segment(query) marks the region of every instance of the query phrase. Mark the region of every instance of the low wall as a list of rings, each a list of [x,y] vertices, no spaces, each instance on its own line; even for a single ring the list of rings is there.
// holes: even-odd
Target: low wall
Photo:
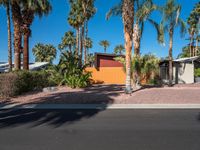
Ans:
[[[98,83],[111,84],[125,84],[125,73],[123,69],[123,67],[102,67],[98,68],[98,71],[97,69],[92,67],[88,67],[87,69],[86,67],[86,71],[92,72],[92,78],[94,81],[94,83]]]

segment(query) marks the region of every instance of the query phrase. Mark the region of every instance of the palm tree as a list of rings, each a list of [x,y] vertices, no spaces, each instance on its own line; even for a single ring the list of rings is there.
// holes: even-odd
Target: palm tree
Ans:
[[[51,10],[51,6],[48,0],[23,0],[21,3],[21,8],[23,24],[22,29],[22,33],[24,37],[23,36],[24,41],[23,56],[23,69],[28,70],[29,68],[29,38],[31,34],[31,30],[30,27],[33,22],[35,15],[39,15],[37,16],[42,17],[43,15],[47,15]]]
[[[82,25],[84,21],[84,18],[82,13],[83,11],[81,0],[72,0],[68,1],[70,2],[70,10],[68,18],[68,22],[72,27],[76,29],[76,54],[81,56],[80,57],[82,60],[82,53],[83,52],[79,51],[80,47],[79,45],[80,41],[80,28]]]
[[[86,41],[88,34],[88,21],[93,17],[96,12],[96,7],[95,9],[94,4],[95,0],[84,0],[86,1],[82,1],[83,14],[84,18],[84,22],[82,26],[82,35],[81,37],[82,41]],[[85,55],[84,61],[86,62],[87,53],[87,49],[86,44],[83,44],[84,48],[84,57]]]
[[[33,53],[35,57],[35,61],[38,62],[47,62],[52,63],[52,62],[56,57],[56,53],[57,55],[56,49],[53,45],[49,44],[44,44],[38,43],[32,50]]]
[[[99,42],[99,45],[103,47],[104,48],[104,52],[105,54],[107,49],[110,45],[109,41],[105,40],[103,40]]]
[[[181,6],[182,5],[177,4],[175,0],[167,0],[167,1],[163,8],[162,9],[163,16],[162,20],[162,24],[163,24],[165,30],[169,35],[169,83],[170,87],[172,85],[173,75],[173,57],[172,53],[173,47],[173,41],[174,31],[177,26],[180,26],[181,32],[182,37],[183,35],[186,31],[186,26],[184,21],[180,18]]]
[[[21,43],[22,39],[21,29],[22,23],[22,18],[21,14],[20,5],[19,6],[20,1],[12,0],[11,0],[11,4],[12,18],[14,29],[14,56],[15,54],[14,59],[14,66],[15,70],[20,70],[21,68],[21,55],[20,57],[22,49]]]
[[[108,13],[106,18],[108,19],[111,15],[118,15],[122,16],[124,31],[125,44],[126,54],[126,86],[125,91],[126,93],[130,93],[132,92],[131,87],[131,62],[132,48],[133,42],[132,44],[133,37],[133,33],[134,17],[135,13],[134,11],[135,7],[135,3],[134,2],[138,0],[121,0],[119,4],[111,9]]]
[[[134,16],[134,2],[131,0],[123,0],[122,7],[122,15],[124,27],[124,36],[125,40],[126,58],[126,90],[125,88],[127,94],[132,92],[131,87],[131,60],[132,46],[133,42],[132,44],[133,37],[132,39],[133,32]]]
[[[0,5],[2,5],[6,7],[7,22],[7,26],[8,38],[8,59],[9,67],[9,71],[12,71],[12,46],[11,42],[12,44],[11,33],[11,24],[10,17],[11,19],[10,14],[10,0],[0,0]]]
[[[121,44],[119,45],[118,45],[114,48],[114,52],[117,56],[117,54],[122,55],[125,51],[125,49],[123,45]]]
[[[151,16],[152,12],[159,9],[159,7],[154,4],[153,4],[152,0],[144,0],[142,1],[138,0],[134,0],[134,2],[136,5],[134,19],[135,20],[133,32],[134,51],[134,53],[136,56],[140,56],[140,51],[141,41],[143,34],[145,22],[148,21],[154,26],[157,32],[157,38],[159,43],[163,43],[164,42],[162,37],[163,35],[161,30],[159,24],[158,24],[154,21],[151,19],[150,18],[150,14]],[[112,16],[116,16],[114,15],[121,16],[122,14],[122,3],[120,3],[114,7],[110,9],[106,16],[107,20],[108,19]]]
[[[72,48],[75,46],[76,42],[76,37],[74,36],[74,32],[73,31],[69,31],[65,33],[64,37],[62,37],[62,41],[60,45],[59,43],[59,46],[58,46],[60,50],[62,50],[66,48],[69,48],[69,51],[72,51]]]
[[[93,43],[91,38],[87,37],[88,38],[85,38],[84,46],[86,49],[84,52],[84,64],[86,64],[88,59],[89,58],[87,58],[89,53],[89,49],[93,47]]]
[[[190,56],[193,56],[197,54],[198,46],[197,48],[198,44],[198,43],[199,28],[200,28],[199,26],[200,22],[200,2],[198,2],[195,6],[190,15],[187,21],[188,25],[189,25],[189,29],[188,29],[190,36]],[[194,50],[192,53],[192,45],[194,42],[194,37],[196,33],[196,44],[197,42],[195,50],[193,49]]]

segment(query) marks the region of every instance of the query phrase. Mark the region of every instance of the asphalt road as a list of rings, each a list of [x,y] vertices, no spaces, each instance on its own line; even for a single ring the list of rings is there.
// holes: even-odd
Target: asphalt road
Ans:
[[[200,150],[200,110],[101,110],[103,111],[95,110],[0,110],[0,150]]]

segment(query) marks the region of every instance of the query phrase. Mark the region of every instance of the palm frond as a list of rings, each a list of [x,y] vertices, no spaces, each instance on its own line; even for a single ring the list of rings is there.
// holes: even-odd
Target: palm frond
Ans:
[[[119,3],[119,4],[110,9],[106,15],[106,20],[109,20],[111,16],[121,16],[122,14],[122,2]]]

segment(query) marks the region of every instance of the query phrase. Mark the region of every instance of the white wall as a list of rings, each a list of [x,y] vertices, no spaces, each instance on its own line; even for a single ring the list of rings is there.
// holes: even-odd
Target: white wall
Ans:
[[[194,64],[184,63],[180,63],[182,64],[176,64],[173,68],[173,78],[176,84],[177,83],[183,83],[187,84],[194,83]]]

